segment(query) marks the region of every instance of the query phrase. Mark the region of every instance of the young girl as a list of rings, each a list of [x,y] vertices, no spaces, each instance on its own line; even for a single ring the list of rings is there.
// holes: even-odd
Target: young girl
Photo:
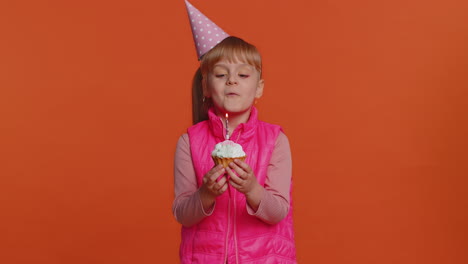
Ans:
[[[260,55],[254,46],[236,37],[227,37],[208,51],[199,53],[201,57],[199,75],[194,78],[194,87],[202,90],[194,92],[195,122],[200,121],[188,129],[188,133],[181,136],[177,144],[174,163],[175,195],[173,210],[175,217],[182,225],[182,238],[180,250],[181,263],[296,263],[291,204],[291,156],[288,140],[279,126],[257,120],[258,114],[253,102],[262,96],[264,82],[261,76],[262,68]],[[247,157],[245,161],[236,160],[224,169],[222,165],[215,166],[210,154],[216,144],[226,139],[226,130],[230,139],[243,147]],[[226,112],[229,117],[228,128],[225,127]],[[203,95],[202,99],[196,99],[197,94]]]

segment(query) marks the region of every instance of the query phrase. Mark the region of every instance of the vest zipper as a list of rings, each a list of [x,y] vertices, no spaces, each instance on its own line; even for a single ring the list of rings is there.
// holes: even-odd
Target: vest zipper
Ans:
[[[232,191],[234,192],[233,197],[232,196],[231,188],[229,185],[228,190],[229,194],[228,207],[228,216],[227,229],[225,241],[225,258],[224,263],[228,263],[229,241],[230,226],[231,220],[231,201],[233,204],[234,209],[233,212],[233,232],[232,232],[234,239],[234,244],[235,254],[236,264],[240,263],[239,262],[238,257],[237,232],[237,230],[236,215],[237,208],[236,207],[236,191]],[[221,117],[220,116],[220,120],[222,124],[223,130],[223,134],[226,135],[227,128],[224,127],[223,121]],[[239,139],[241,134],[239,131],[238,136],[236,141],[237,143]],[[235,130],[231,132],[231,135],[234,135]]]
[[[228,250],[229,242],[228,244],[229,239],[230,223],[231,199],[231,193],[229,185],[228,188],[228,193],[229,197],[228,202],[228,209],[227,226],[226,230],[225,247],[225,258],[224,263],[228,263]]]
[[[219,118],[223,128],[223,136],[225,140],[228,140],[227,135],[228,129],[229,128],[225,127],[225,123],[224,123],[222,118],[220,116]]]
[[[236,260],[236,264],[240,263],[239,262],[238,257],[238,253],[237,236],[237,219],[236,214],[237,210],[236,205],[236,197],[237,191],[234,191],[233,206],[234,204],[233,217],[233,225],[234,231],[233,229],[234,244]]]

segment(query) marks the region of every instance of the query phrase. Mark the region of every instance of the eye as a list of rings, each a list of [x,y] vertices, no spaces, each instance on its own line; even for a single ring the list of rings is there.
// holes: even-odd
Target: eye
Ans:
[[[239,74],[239,77],[243,78],[247,78],[251,75],[245,74]]]
[[[220,78],[222,78],[226,76],[226,74],[215,74],[215,77]]]

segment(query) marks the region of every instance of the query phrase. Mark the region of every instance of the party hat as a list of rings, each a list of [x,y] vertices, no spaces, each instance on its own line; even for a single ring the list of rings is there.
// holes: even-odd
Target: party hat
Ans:
[[[199,59],[207,52],[224,39],[230,36],[226,33],[218,26],[209,19],[197,9],[186,0],[185,2],[191,26],[191,28],[195,45],[197,51],[197,55]]]

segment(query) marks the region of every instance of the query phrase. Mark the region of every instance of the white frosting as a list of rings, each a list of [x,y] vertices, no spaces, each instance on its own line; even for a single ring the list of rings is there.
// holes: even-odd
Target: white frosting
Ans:
[[[226,140],[217,144],[216,144],[215,148],[212,153],[212,156],[216,156],[222,158],[229,158],[242,157],[246,156],[245,152],[243,151],[242,146],[230,140]]]

